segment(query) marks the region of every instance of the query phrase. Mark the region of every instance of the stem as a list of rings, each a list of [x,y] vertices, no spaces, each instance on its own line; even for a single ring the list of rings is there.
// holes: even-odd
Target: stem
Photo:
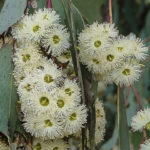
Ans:
[[[143,109],[140,97],[137,91],[136,92],[136,88],[133,86],[131,86],[132,89],[135,95],[137,102],[139,106],[139,109],[142,110],[143,110]]]
[[[82,103],[86,105],[85,95],[83,81],[81,69],[80,65],[79,60],[77,49],[77,45],[76,38],[75,28],[73,16],[72,5],[72,0],[68,0],[69,9],[70,15],[71,27],[71,31],[73,43],[74,50],[75,52],[75,56],[77,64],[77,74],[79,78],[80,86],[81,84],[82,99]],[[87,127],[84,128],[86,129],[82,129],[82,150],[86,149],[86,131]]]
[[[128,105],[128,100],[130,92],[130,87],[127,88],[127,93],[125,101],[125,107],[129,106]]]
[[[109,11],[109,15],[110,23],[112,24],[113,23],[112,12],[112,0],[109,0],[108,5]]]
[[[52,1],[51,0],[47,0],[47,8],[52,8]]]
[[[117,116],[118,120],[117,118],[118,129],[119,131],[119,126],[120,116],[119,112],[120,98],[120,92],[119,88],[120,88],[118,84],[117,89]]]

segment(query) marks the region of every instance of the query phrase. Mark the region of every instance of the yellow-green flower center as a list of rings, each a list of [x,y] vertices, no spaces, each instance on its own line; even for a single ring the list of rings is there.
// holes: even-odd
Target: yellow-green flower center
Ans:
[[[28,93],[31,89],[31,85],[29,84],[28,84],[25,86],[24,87]]]
[[[121,52],[123,51],[123,47],[118,47],[118,51]]]
[[[49,83],[53,81],[53,79],[51,75],[47,74],[44,76],[44,81],[47,83]]]
[[[45,120],[44,123],[45,121],[45,126],[48,127],[52,127],[53,125],[50,120]]]
[[[108,31],[106,29],[106,25],[104,25],[104,32],[107,33]]]
[[[93,59],[93,63],[98,64],[99,64],[99,63],[98,59]]]
[[[59,147],[54,147],[53,150],[59,150]]]
[[[37,150],[41,150],[42,148],[40,143],[38,143],[33,147]]]
[[[101,41],[98,40],[94,42],[94,46],[97,48],[101,46]]]
[[[110,62],[112,62],[114,60],[114,56],[110,54],[110,55],[107,56],[107,60]]]
[[[20,79],[21,80],[22,80],[26,77],[21,76]]]
[[[48,20],[47,15],[44,15],[43,19],[46,20],[47,18]]]
[[[49,104],[49,99],[46,97],[41,97],[40,100],[40,104],[43,106],[48,106]]]
[[[26,54],[24,55],[23,53],[22,58],[23,62],[25,62],[29,61],[31,56],[29,55],[31,54]]]
[[[64,54],[67,59],[71,58],[71,53],[69,52],[68,52],[64,53]]]
[[[146,124],[145,128],[150,131],[150,122]]]
[[[60,108],[64,107],[65,103],[64,104],[64,100],[60,99],[57,101],[57,106]]]
[[[98,108],[96,111],[96,117],[103,117],[103,116]]]
[[[65,91],[65,93],[69,95],[69,96],[73,95],[71,94],[75,92],[73,90],[72,92],[70,88],[66,88]]]
[[[76,113],[73,113],[72,115],[71,113],[70,120],[71,121],[77,120],[76,119],[77,116]]]
[[[124,69],[122,72],[123,75],[127,76],[131,74],[130,69]]]
[[[41,26],[37,25],[33,27],[33,32],[37,32],[40,28],[40,27]]]
[[[60,42],[60,39],[58,35],[54,35],[53,38],[54,43],[57,44]]]

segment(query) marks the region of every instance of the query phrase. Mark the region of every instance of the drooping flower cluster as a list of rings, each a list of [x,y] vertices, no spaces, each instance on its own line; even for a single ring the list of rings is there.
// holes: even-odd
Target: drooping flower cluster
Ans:
[[[132,117],[132,121],[131,125],[133,130],[136,131],[142,131],[144,128],[150,130],[150,108],[149,108],[142,110],[138,111],[136,115]]]
[[[8,140],[1,132],[0,135],[0,150],[9,150],[10,148],[9,147]]]
[[[132,85],[134,82],[138,80],[141,72],[141,64],[142,62],[146,57],[148,49],[143,43],[141,39],[137,38],[134,34],[130,34],[126,37],[124,36],[118,35],[118,31],[114,26],[114,24],[106,23],[99,24],[96,22],[89,26],[79,34],[79,52],[80,60],[88,69],[90,71],[93,73],[97,80],[100,80],[106,83],[106,84],[114,82],[118,85],[123,86],[123,85],[128,86]]]
[[[73,68],[70,51],[68,50],[69,46],[69,34],[64,26],[59,23],[59,17],[56,12],[50,9],[46,9],[42,10],[40,9],[32,15],[27,15],[23,16],[21,20],[13,28],[12,33],[13,37],[17,40],[16,49],[13,59],[15,66],[14,75],[18,89],[18,93],[20,98],[21,104],[21,110],[24,115],[23,121],[25,130],[37,138],[43,139],[45,140],[62,138],[77,132],[83,127],[86,122],[87,114],[87,110],[85,106],[81,104],[80,92],[80,88],[77,82],[70,77],[74,73]],[[35,141],[36,144],[32,147],[43,147],[50,144],[51,149],[58,149],[58,145],[63,145],[64,149],[65,150],[67,149],[65,143],[59,140],[55,143],[54,141],[48,144]],[[64,67],[66,69],[61,69]]]
[[[143,129],[145,129],[149,131],[150,131],[150,108],[149,108],[142,110],[138,111],[136,115],[132,117],[131,128],[132,126],[133,131],[143,131]],[[141,144],[141,150],[149,150],[150,146],[150,139],[146,140],[144,144]]]
[[[104,138],[105,130],[106,121],[105,114],[103,106],[103,103],[97,99],[96,98],[95,105],[96,118],[95,129],[95,142],[96,144],[100,143],[103,139]],[[75,138],[82,140],[81,137],[81,132],[82,131],[78,132],[75,134],[74,135]],[[87,146],[90,147],[90,140],[89,129],[87,133],[88,134],[87,139]],[[82,143],[81,141],[80,146],[81,147],[82,147],[81,143]]]

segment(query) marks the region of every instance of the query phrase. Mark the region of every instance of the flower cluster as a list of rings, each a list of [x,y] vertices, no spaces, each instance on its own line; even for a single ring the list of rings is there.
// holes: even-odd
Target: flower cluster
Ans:
[[[7,137],[5,137],[1,132],[0,135],[0,150],[9,150],[9,148],[10,150],[8,141]]]
[[[88,69],[88,70],[92,72],[97,80],[100,80],[107,84],[113,82],[118,85],[123,86],[129,86],[133,84],[134,82],[138,80],[141,72],[141,64],[142,62],[146,57],[148,49],[143,43],[141,39],[137,38],[134,34],[130,34],[126,37],[118,34],[118,30],[114,27],[114,24],[106,23],[99,24],[96,22],[89,26],[79,34],[79,52],[80,60]]]
[[[106,121],[105,114],[103,106],[103,103],[97,99],[96,98],[95,105],[96,118],[95,129],[95,142],[96,144],[100,143],[103,139],[104,138],[105,130]],[[74,135],[75,139],[76,138],[81,140],[79,141],[82,141],[81,136],[81,131],[80,131],[75,134]],[[90,140],[89,129],[87,133],[88,134],[87,139],[87,146],[90,147]],[[80,142],[80,145],[78,146],[82,147],[81,143],[83,142]]]
[[[143,129],[145,129],[149,131],[150,131],[150,108],[149,108],[142,110],[138,111],[136,115],[132,117],[131,128],[132,126],[133,131],[143,131]],[[149,150],[150,144],[150,140],[148,140],[150,139],[146,140],[144,144],[141,144],[141,150]]]
[[[72,75],[74,74],[70,51],[68,50],[69,46],[69,34],[65,26],[60,24],[59,17],[54,10],[48,9],[41,10],[41,8],[32,15],[27,15],[23,16],[21,20],[13,27],[12,32],[13,37],[17,40],[17,42],[13,59],[15,66],[14,73],[14,77],[16,81],[16,84],[21,103],[21,110],[24,114],[23,123],[25,130],[30,133],[33,137],[39,138],[34,141],[33,146],[35,149],[39,149],[42,147],[48,147],[48,144],[50,149],[59,149],[59,145],[62,149],[66,150],[67,146],[63,140],[54,141],[47,143],[47,141],[41,141],[41,139],[47,140],[50,139],[58,139],[73,134],[77,132],[83,127],[86,122],[87,114],[87,110],[85,106],[81,104],[80,88],[76,80],[72,79]]]

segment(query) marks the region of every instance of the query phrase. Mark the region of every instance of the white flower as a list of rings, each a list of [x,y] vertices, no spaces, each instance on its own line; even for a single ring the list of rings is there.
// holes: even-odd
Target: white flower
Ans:
[[[57,67],[50,59],[49,61],[45,61],[45,62],[42,66],[41,64],[41,69],[38,69],[34,70],[32,75],[35,79],[37,83],[37,85],[40,89],[41,84],[42,85],[49,90],[51,90],[55,87],[56,87],[57,82],[59,85],[59,83],[63,77],[62,71],[59,69]]]
[[[145,128],[149,130],[150,130],[150,109],[149,108],[142,110],[138,111],[136,115],[132,117],[132,119],[131,126],[134,131],[139,131],[137,130],[142,131],[143,128]]]
[[[85,51],[80,51],[79,55],[80,59],[80,62],[81,60],[82,64],[87,65],[85,66],[89,69],[88,70],[94,73],[100,73],[102,72],[100,71],[105,72],[100,69],[101,67],[102,55],[96,55],[94,56],[89,54]]]
[[[28,95],[28,94],[32,92],[32,90],[33,90],[36,88],[36,84],[34,78],[32,76],[28,75],[27,77],[20,81],[20,83],[17,90],[19,95],[22,96]]]
[[[95,134],[95,140],[96,144],[102,141],[104,136],[105,130],[106,121],[105,114],[103,106],[103,104],[97,99],[95,102],[96,117],[96,121]]]
[[[63,139],[59,139],[57,140],[53,140],[53,142],[51,142],[50,147],[50,149],[48,150],[66,150],[70,147],[69,146]]]
[[[43,23],[46,30],[49,26],[50,27],[55,24],[58,24],[60,19],[59,17],[60,16],[55,13],[57,12],[49,8],[46,8],[42,9],[38,9],[33,16],[33,19],[36,20],[40,20],[42,25]]]
[[[124,62],[122,63],[124,64],[120,64],[120,66],[113,70],[110,76],[110,79],[111,77],[113,81],[118,85],[123,86],[123,85],[127,86],[127,87],[131,85],[136,81],[139,79],[141,71],[140,69],[141,69],[139,64],[135,62],[132,62],[135,60],[128,60]]]
[[[129,57],[130,55],[129,50],[130,52],[130,48],[129,41],[126,37],[122,36],[120,36],[116,39],[114,39],[110,40],[108,45],[107,46],[108,49],[112,51],[117,55],[120,57],[127,57],[125,56]]]
[[[38,47],[35,45],[30,43],[28,44],[22,45],[21,47],[17,48],[16,47],[16,51],[13,57],[13,59],[15,66],[26,71],[26,72],[30,72],[34,70],[32,69],[35,68],[38,66],[38,63],[41,58],[41,56],[39,52],[38,51]]]
[[[8,142],[8,140],[1,132],[0,134],[0,150],[10,150]]]
[[[130,33],[127,37],[128,43],[128,45],[130,48],[128,53],[132,56],[133,56],[138,60],[144,60],[146,58],[148,50],[148,49],[149,48],[144,45],[142,40],[138,38],[137,39],[135,35],[131,33],[131,35]]]
[[[67,51],[63,53],[59,56],[56,57],[58,62],[65,63],[69,62],[67,61],[72,62],[72,59],[71,52],[72,51],[68,50]]]
[[[67,115],[68,113],[68,109],[74,107],[76,107],[79,102],[78,103],[74,100],[77,100],[74,98],[78,98],[80,100],[78,97],[78,96],[73,98],[69,96],[65,93],[64,87],[60,89],[59,88],[56,90],[55,91],[53,99],[54,100],[56,104],[56,108],[55,110],[61,117],[62,115],[62,117]]]
[[[48,53],[52,53],[52,55],[57,56],[58,56],[64,52],[67,51],[68,47],[69,49],[69,34],[66,29],[63,25],[62,25],[59,24],[55,25],[47,30],[46,35],[45,33],[43,40],[42,38],[42,43],[45,48],[49,48]]]
[[[31,133],[32,136],[38,137],[44,139],[54,139],[59,137],[62,136],[62,122],[61,122],[56,114],[51,113],[47,114],[47,113],[45,114],[38,115],[32,114],[26,114],[24,120],[24,124],[23,124],[26,131],[30,133]]]
[[[40,42],[41,38],[44,34],[46,31],[44,21],[43,21],[44,19],[41,20],[36,17],[35,19],[34,14],[32,17],[31,15],[29,16],[25,18],[24,18],[22,22],[23,22],[23,30],[25,34],[25,39],[28,41],[33,40],[31,41]]]
[[[78,84],[77,85],[76,81],[67,79],[65,79],[63,89],[66,95],[70,97],[70,99],[73,99],[71,100],[77,102],[78,105],[81,101],[80,94],[81,96],[80,92],[80,88]]]
[[[115,26],[108,23],[99,24],[96,22],[94,23],[80,33],[79,38],[79,48],[81,52],[82,50],[86,51],[90,54],[95,54],[95,55],[100,53],[106,49],[106,46],[108,42],[110,37],[116,37],[118,35],[118,31],[113,27]]]
[[[72,134],[78,132],[82,127],[83,129],[85,122],[86,124],[87,118],[87,110],[85,106],[83,105],[82,105],[68,109],[68,113],[66,117],[66,121],[63,123],[65,123],[64,126],[64,132],[70,134]]]
[[[12,33],[11,31],[13,38],[17,39],[18,42],[24,41],[25,38],[26,40],[26,35],[25,31],[23,27],[24,25],[23,20],[28,20],[26,19],[30,17],[27,15],[23,16],[22,17],[12,28]]]
[[[48,113],[52,111],[56,108],[56,103],[53,99],[53,91],[49,92],[48,90],[44,89],[41,91],[35,89],[31,91],[33,92],[27,95],[20,97],[22,102],[21,104],[21,108],[22,112],[26,113],[31,112],[33,112],[37,114],[42,113]],[[54,90],[55,92],[55,89]]]
[[[119,64],[120,64],[122,60],[116,52],[111,50],[111,49],[104,52],[99,60],[101,59],[101,68],[98,69],[101,71],[98,71],[104,74],[106,71],[106,73],[112,70],[113,69],[114,70],[118,65]]]
[[[141,146],[140,150],[149,150],[150,148],[150,140],[149,139],[145,141],[143,145],[142,143]]]
[[[50,145],[51,142],[41,140],[40,138],[35,138],[34,137],[32,146],[33,150],[47,150],[47,149],[51,144]]]
[[[23,68],[21,69],[22,68],[15,67],[13,73],[13,75],[15,79],[15,85],[18,86],[23,79],[27,76],[27,74]]]

